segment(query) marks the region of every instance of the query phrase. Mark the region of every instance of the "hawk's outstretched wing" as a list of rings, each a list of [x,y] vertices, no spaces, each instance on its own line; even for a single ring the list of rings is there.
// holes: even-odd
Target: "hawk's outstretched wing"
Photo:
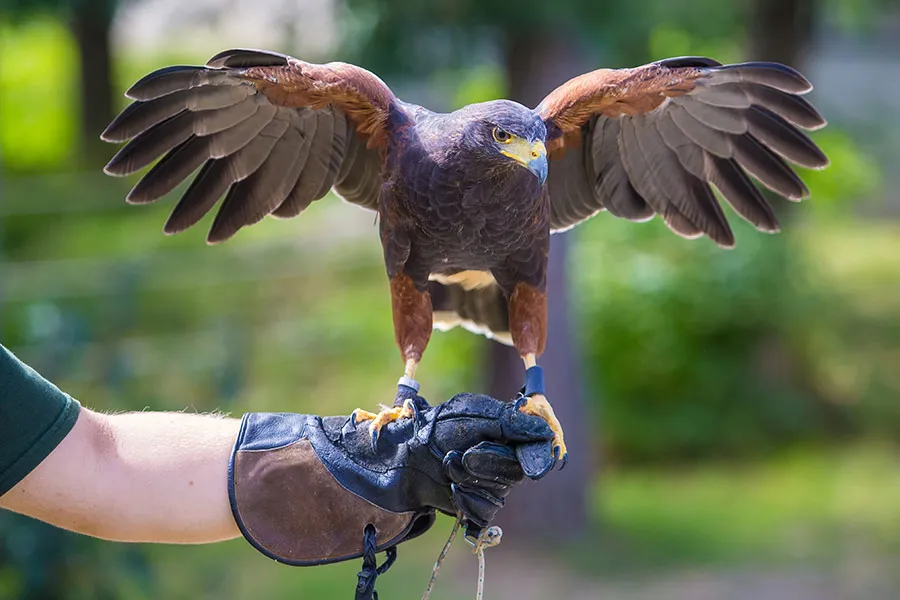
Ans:
[[[748,177],[747,172],[777,194],[795,201],[808,196],[809,191],[785,160],[809,168],[822,168],[829,164],[824,154],[799,128],[811,130],[825,126],[825,120],[802,96],[812,87],[798,71],[779,64],[756,62],[723,66],[711,59],[690,57],[665,60],[632,69],[598,70],[572,79],[549,94],[535,110],[546,121],[551,162],[548,181],[553,231],[566,230],[604,209],[619,217],[641,222],[659,214],[673,231],[688,238],[706,234],[721,246],[733,247],[734,237],[725,216],[709,186],[713,184],[737,212],[760,230],[777,231],[779,226],[770,205]]]
[[[108,174],[128,176],[166,154],[128,194],[129,203],[151,203],[173,189],[196,169],[203,166],[173,211],[164,228],[167,233],[181,232],[197,223],[225,195],[208,237],[211,243],[226,240],[244,226],[258,222],[268,214],[283,218],[294,217],[332,188],[347,201],[375,210],[382,183],[380,149],[384,146],[390,106],[397,98],[379,78],[362,68],[343,63],[311,64],[284,55],[253,50],[229,50],[214,56],[205,67],[179,66],[161,69],[139,80],[125,95],[135,100],[107,127],[102,139],[112,142],[130,140],[105,167]]]

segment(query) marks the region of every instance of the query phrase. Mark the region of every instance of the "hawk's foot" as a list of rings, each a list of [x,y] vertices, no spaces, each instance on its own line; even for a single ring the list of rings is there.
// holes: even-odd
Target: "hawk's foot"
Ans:
[[[542,394],[534,394],[530,396],[524,396],[518,400],[516,408],[524,413],[540,417],[547,422],[554,436],[552,443],[553,456],[561,461],[561,468],[564,467],[567,461],[567,449],[564,440],[564,435],[561,425],[555,415],[552,407],[546,397]]]
[[[354,425],[363,421],[372,421],[369,425],[372,441],[372,445],[373,451],[377,446],[377,442],[381,429],[389,423],[404,418],[411,418],[416,417],[418,413],[416,405],[412,399],[406,399],[401,406],[385,407],[377,414],[361,409],[356,409],[351,415],[351,421]]]

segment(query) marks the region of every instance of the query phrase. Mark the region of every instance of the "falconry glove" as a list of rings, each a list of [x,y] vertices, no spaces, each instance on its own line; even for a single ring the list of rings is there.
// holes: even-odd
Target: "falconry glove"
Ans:
[[[515,410],[514,405],[482,395],[461,394],[434,408],[417,396],[417,416],[390,424],[381,431],[386,442],[373,447],[367,423],[344,417],[323,417],[290,413],[248,413],[244,417],[229,466],[229,495],[234,516],[245,538],[262,553],[278,561],[297,566],[317,565],[357,558],[364,554],[364,531],[374,527],[376,552],[423,534],[434,523],[436,510],[452,516],[461,511],[470,529],[481,529],[492,521],[512,486],[527,477],[540,478],[552,465],[551,444],[552,434],[545,420]]]

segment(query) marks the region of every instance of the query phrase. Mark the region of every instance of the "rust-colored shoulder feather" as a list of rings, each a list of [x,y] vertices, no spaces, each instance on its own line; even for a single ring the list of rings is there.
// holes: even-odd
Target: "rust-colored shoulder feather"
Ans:
[[[259,90],[275,104],[289,108],[322,108],[330,104],[339,108],[354,122],[357,132],[367,139],[369,147],[383,148],[386,138],[390,106],[397,99],[385,83],[374,74],[360,67],[346,63],[336,62],[321,65],[308,63],[289,56],[286,65],[251,67],[241,74],[242,78],[255,82]]]
[[[600,114],[612,117],[624,115],[632,116],[652,111],[663,103],[667,97],[681,95],[692,90],[704,72],[698,67],[673,68],[662,63],[653,63],[629,69],[599,69],[573,78],[551,92],[535,110],[546,121],[552,123],[562,136],[549,141],[548,150],[552,152],[562,147],[565,134],[577,131],[592,117]]]

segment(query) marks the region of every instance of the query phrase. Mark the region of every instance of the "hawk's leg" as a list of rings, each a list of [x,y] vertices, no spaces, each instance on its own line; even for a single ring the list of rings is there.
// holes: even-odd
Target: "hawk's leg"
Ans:
[[[547,318],[547,310],[546,293],[521,281],[514,288],[509,300],[509,317],[510,331],[514,344],[523,360],[526,371],[537,365],[536,358],[544,349],[546,340]],[[539,377],[538,389],[529,389],[531,381],[526,375],[526,397],[519,402],[519,411],[541,417],[548,423],[554,435],[553,444],[554,457],[561,459],[563,466],[567,459],[567,450],[561,425],[543,391],[543,379]]]
[[[395,337],[405,363],[404,374],[398,383],[398,392],[392,407],[385,407],[377,414],[360,409],[355,410],[352,416],[354,423],[371,419],[370,428],[374,445],[377,441],[380,431],[386,424],[401,418],[414,417],[418,411],[415,401],[419,385],[414,378],[419,363],[430,338],[432,327],[432,305],[430,296],[425,288],[419,289],[408,275],[401,273],[390,279]]]
[[[565,444],[563,431],[561,425],[556,417],[552,407],[543,393],[533,393],[520,400],[519,408],[522,412],[543,418],[548,424],[554,436],[552,449],[554,457],[561,460],[563,467],[567,460],[567,448]],[[523,359],[527,370],[536,366],[535,354],[527,354]]]

